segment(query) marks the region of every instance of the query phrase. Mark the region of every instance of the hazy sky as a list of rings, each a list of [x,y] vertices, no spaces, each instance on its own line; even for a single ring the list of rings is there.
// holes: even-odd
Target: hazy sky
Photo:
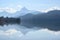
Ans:
[[[32,10],[42,10],[53,7],[60,7],[60,0],[0,0],[0,8],[9,7],[14,8],[21,7],[25,7]]]

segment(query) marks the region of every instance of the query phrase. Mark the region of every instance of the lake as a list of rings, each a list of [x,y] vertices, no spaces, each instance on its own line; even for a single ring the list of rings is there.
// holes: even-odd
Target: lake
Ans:
[[[60,40],[60,32],[57,32],[51,31],[47,29],[34,28],[28,28],[24,26],[23,26],[20,24],[10,24],[6,25],[0,26],[0,39],[2,40],[6,39],[4,40]]]

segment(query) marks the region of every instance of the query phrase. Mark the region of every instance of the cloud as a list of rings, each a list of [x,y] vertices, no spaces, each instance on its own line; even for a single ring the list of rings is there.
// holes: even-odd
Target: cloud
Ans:
[[[41,40],[45,40],[45,39],[48,40],[48,37],[49,39],[56,39],[57,40],[56,38],[58,37],[60,39],[59,37],[60,37],[60,34],[56,34],[56,33],[47,29],[42,29],[43,30],[31,31],[27,33],[27,34],[22,36],[21,33],[19,31],[17,32],[17,30],[14,29],[10,29],[5,31],[0,30],[0,40],[36,40],[39,39],[40,40],[41,39]],[[7,34],[9,34],[8,36]],[[57,33],[58,33],[58,32]],[[59,36],[59,37],[58,36]],[[44,38],[44,39],[43,39]]]
[[[23,9],[23,6],[19,5],[18,6],[17,4],[15,8],[11,7],[6,7],[0,8],[0,12],[1,12],[5,11],[10,13],[14,13],[21,10],[22,7]],[[53,10],[60,10],[60,7],[55,7],[57,6],[53,7],[43,10],[39,10],[37,11],[43,12],[47,12]]]
[[[19,31],[15,29],[9,29],[5,31],[1,30],[0,31],[0,36],[2,36],[13,37],[15,36],[16,38],[16,36],[21,37],[23,34]]]
[[[9,29],[5,31],[1,30],[0,31],[0,40],[20,40],[20,37],[24,36],[23,35],[21,32],[15,29]]]
[[[0,8],[0,12],[1,12],[5,11],[10,13],[14,13],[21,10],[22,6],[20,5],[16,5],[16,7],[15,8],[11,7],[6,7]]]
[[[44,10],[39,10],[42,12],[48,12],[54,10],[60,10],[60,7],[54,6],[56,7],[52,7]]]
[[[60,40],[59,36],[60,38],[60,34],[56,35],[55,32],[51,31],[47,29],[43,29],[41,30],[31,31],[24,36],[20,38],[22,39],[19,40],[38,40],[36,39],[41,40],[53,40],[51,39],[56,40]]]
[[[39,31],[50,33],[48,34],[59,35],[60,35],[60,31],[57,31],[57,32],[46,29],[43,29]]]
[[[4,8],[0,8],[0,12],[7,11],[5,12],[13,13],[17,11],[17,10],[13,8],[6,7]]]

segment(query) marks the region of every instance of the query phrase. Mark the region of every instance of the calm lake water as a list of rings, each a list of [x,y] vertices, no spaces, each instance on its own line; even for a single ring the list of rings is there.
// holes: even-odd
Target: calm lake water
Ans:
[[[8,24],[10,25],[6,25],[0,26],[0,39],[2,40],[6,39],[7,40],[60,40],[60,32],[57,32],[51,31],[47,29],[41,29],[33,28],[35,29],[31,28],[27,28],[24,26],[19,25],[21,24]]]

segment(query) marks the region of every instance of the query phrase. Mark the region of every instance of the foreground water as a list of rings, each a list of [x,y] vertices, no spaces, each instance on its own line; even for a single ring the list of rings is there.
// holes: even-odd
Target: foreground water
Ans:
[[[3,40],[60,40],[60,32],[49,31],[48,29],[41,29],[43,30],[40,29],[36,30],[38,29],[34,29],[30,28],[30,29],[20,25],[21,24],[8,24],[10,25],[6,25],[0,26],[0,39]]]

